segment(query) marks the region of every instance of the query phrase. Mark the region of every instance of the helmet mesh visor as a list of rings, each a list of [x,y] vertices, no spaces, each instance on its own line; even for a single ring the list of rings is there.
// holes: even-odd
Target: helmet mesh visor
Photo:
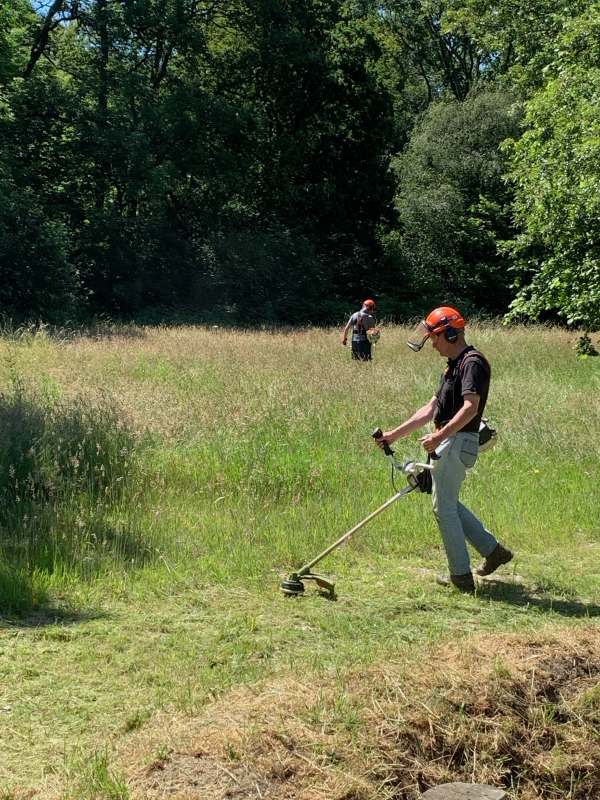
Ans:
[[[415,328],[407,340],[407,344],[413,351],[418,352],[423,346],[430,335],[429,329],[427,327],[424,322],[420,322]]]

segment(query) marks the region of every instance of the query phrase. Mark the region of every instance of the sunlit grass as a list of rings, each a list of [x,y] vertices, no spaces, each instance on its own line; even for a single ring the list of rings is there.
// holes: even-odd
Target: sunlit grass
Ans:
[[[0,723],[5,721],[0,788],[54,780],[46,770],[63,771],[58,755],[84,745],[97,754],[99,743],[124,735],[159,708],[193,712],[229,687],[287,670],[342,671],[354,664],[399,656],[428,641],[483,630],[531,630],[551,619],[572,623],[596,616],[600,603],[600,469],[600,359],[577,360],[573,348],[577,337],[556,329],[473,327],[470,338],[493,362],[493,385],[487,412],[500,433],[496,449],[482,456],[465,484],[464,499],[516,553],[507,588],[491,584],[475,598],[462,598],[436,588],[432,578],[445,561],[427,497],[414,493],[398,503],[318,567],[338,579],[339,602],[284,601],[277,588],[282,576],[307,561],[393,493],[387,463],[369,436],[375,426],[391,427],[432,396],[443,363],[428,347],[418,356],[405,347],[406,330],[386,327],[371,364],[353,364],[335,329],[280,332],[187,328],[127,329],[57,340],[44,333],[0,340],[0,377],[6,398],[14,397],[15,380],[36,401],[29,420],[62,410],[60,419],[87,419],[91,409],[99,409],[91,421],[117,467],[120,448],[110,449],[122,431],[127,434],[127,472],[115,472],[108,491],[65,478],[57,500],[36,499],[34,532],[31,514],[3,526],[0,586],[5,624],[0,631]],[[416,456],[420,450],[416,436],[397,444],[399,458]],[[70,424],[66,437],[76,456],[86,427]],[[119,779],[106,771],[107,761],[97,758],[97,774],[120,793]],[[52,464],[53,437],[46,435],[45,464]]]
[[[209,580],[243,580],[263,574],[271,567],[289,568],[381,503],[391,491],[386,464],[369,438],[375,425],[391,426],[431,397],[442,363],[430,349],[417,356],[404,347],[405,330],[388,328],[371,365],[356,365],[338,344],[337,331],[321,330],[276,333],[189,328],[158,328],[102,338],[78,338],[57,343],[45,335],[4,343],[5,379],[18,372],[19,380],[67,404],[84,395],[92,405],[100,397],[113,396],[122,416],[145,442],[136,455],[140,466],[123,502],[111,502],[101,515],[108,526],[107,537],[139,540],[142,549],[158,550],[170,564],[188,564],[194,557]],[[488,412],[500,433],[498,449],[484,455],[466,484],[465,497],[501,538],[523,554],[598,537],[597,453],[591,443],[600,440],[599,369],[594,360],[578,360],[573,353],[573,337],[562,331],[541,328],[509,330],[474,326],[470,338],[487,353],[495,370]],[[412,498],[374,523],[367,541],[377,541],[378,551],[401,556],[438,546],[426,498]],[[93,503],[83,514],[67,516],[63,526],[84,525],[97,539],[98,515]],[[398,443],[399,454],[408,457],[419,453],[416,438]],[[72,449],[78,447],[76,429],[70,433]]]
[[[100,397],[113,396],[121,414],[146,442],[135,455],[140,465],[123,501],[108,503],[102,515],[110,537],[132,538],[173,564],[188,564],[194,557],[209,580],[243,580],[263,574],[271,567],[289,568],[376,506],[391,493],[386,464],[369,439],[375,425],[392,426],[432,395],[442,363],[430,349],[417,356],[403,346],[404,330],[388,328],[371,365],[356,365],[338,344],[337,331],[313,330],[277,333],[188,328],[156,329],[98,338],[82,337],[56,343],[45,334],[4,343],[5,380],[18,372],[19,380],[65,404],[83,396],[93,405]],[[509,330],[475,326],[470,335],[492,361],[495,377],[487,412],[500,431],[497,449],[483,456],[466,485],[465,496],[503,540],[523,554],[598,538],[598,455],[592,443],[600,440],[599,369],[595,360],[579,361],[573,353],[573,337],[562,331],[541,328]],[[426,498],[412,498],[374,523],[367,540],[377,541],[378,551],[401,556],[438,545]],[[98,512],[93,503],[83,513],[67,515],[62,527],[83,526],[98,538]],[[397,444],[401,456],[415,456],[419,451],[416,437]],[[72,449],[79,447],[77,426],[68,435]],[[102,423],[103,430],[118,425],[116,418]]]

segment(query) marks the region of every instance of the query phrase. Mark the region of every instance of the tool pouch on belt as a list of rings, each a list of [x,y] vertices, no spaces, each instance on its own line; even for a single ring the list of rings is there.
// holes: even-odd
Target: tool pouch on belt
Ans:
[[[497,431],[488,425],[488,419],[482,418],[479,429],[479,451],[484,452],[492,448],[496,444],[497,438]]]

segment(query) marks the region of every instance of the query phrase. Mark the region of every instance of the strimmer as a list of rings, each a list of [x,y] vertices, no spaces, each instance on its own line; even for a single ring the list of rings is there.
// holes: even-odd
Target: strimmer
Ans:
[[[356,532],[402,497],[417,489],[424,493],[430,491],[430,472],[433,468],[432,464],[413,461],[408,461],[402,464],[394,458],[394,452],[388,444],[384,443],[383,447],[385,454],[390,460],[392,464],[392,482],[395,471],[399,471],[407,477],[408,485],[396,493],[382,505],[344,534],[311,561],[282,581],[280,587],[283,593],[289,596],[297,596],[303,594],[305,590],[303,581],[309,580],[314,581],[322,594],[330,599],[335,599],[335,590],[333,581],[321,575],[311,572],[311,568],[351,537]],[[372,435],[374,439],[380,439],[383,435],[381,429],[377,428]],[[431,458],[438,459],[434,453]]]

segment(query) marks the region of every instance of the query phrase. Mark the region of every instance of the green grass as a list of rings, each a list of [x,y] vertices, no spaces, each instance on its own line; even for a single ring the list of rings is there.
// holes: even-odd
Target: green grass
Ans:
[[[464,499],[518,555],[504,575],[514,581],[489,581],[474,598],[443,591],[432,580],[445,561],[427,497],[413,494],[399,502],[318,567],[337,576],[339,599],[333,604],[313,595],[287,601],[277,592],[281,577],[313,556],[392,494],[387,462],[369,439],[372,428],[393,426],[432,395],[443,362],[428,349],[416,356],[403,345],[405,330],[386,328],[372,364],[353,364],[332,329],[274,333],[185,328],[135,329],[109,335],[59,340],[43,335],[6,338],[0,345],[0,369],[7,420],[19,413],[5,474],[16,461],[61,489],[57,496],[37,492],[25,517],[14,492],[7,494],[0,537],[0,791],[42,787],[49,797],[127,798],[122,776],[110,763],[109,749],[143,727],[158,709],[193,715],[232,687],[287,673],[340,677],[358,666],[413,655],[430,643],[485,632],[534,631],[550,622],[575,627],[597,622],[600,615],[600,455],[600,359],[577,359],[573,347],[577,336],[546,328],[475,327],[469,338],[489,356],[495,373],[487,412],[500,431],[497,448],[481,457],[464,488]],[[37,430],[40,458],[28,461],[23,430]],[[73,454],[83,454],[90,469],[84,482],[69,467]],[[418,455],[416,437],[396,445],[400,458]],[[338,714],[351,729],[357,713],[341,700]],[[70,456],[57,467],[52,457],[61,445]]]

